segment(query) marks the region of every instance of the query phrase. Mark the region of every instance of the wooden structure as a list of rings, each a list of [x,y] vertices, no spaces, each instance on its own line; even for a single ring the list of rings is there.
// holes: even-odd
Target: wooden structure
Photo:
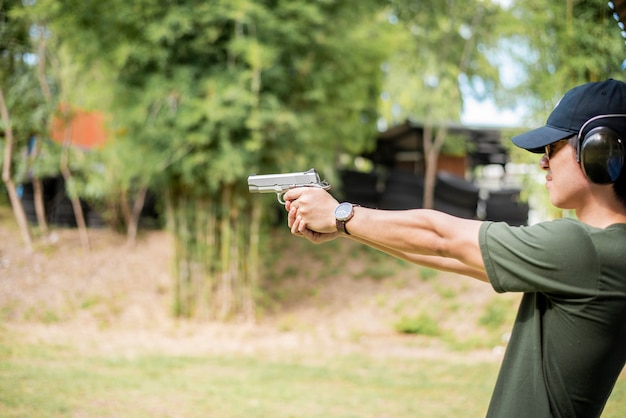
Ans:
[[[519,202],[520,189],[497,190],[489,191],[480,189],[468,173],[473,173],[477,166],[497,165],[502,166],[503,172],[509,159],[507,148],[501,144],[501,129],[471,127],[460,125],[447,125],[446,128],[449,135],[463,138],[467,143],[467,152],[461,156],[440,155],[434,193],[434,208],[453,215],[466,218],[503,221],[516,225],[527,224],[528,206]],[[362,156],[373,162],[375,169],[369,173],[350,171],[342,171],[342,184],[343,196],[346,200],[366,206],[394,210],[423,207],[425,162],[424,153],[424,126],[418,123],[406,122],[379,134],[375,150]]]

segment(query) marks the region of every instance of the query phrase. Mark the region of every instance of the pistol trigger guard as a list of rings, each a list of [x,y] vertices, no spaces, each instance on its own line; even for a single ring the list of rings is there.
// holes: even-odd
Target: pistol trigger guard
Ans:
[[[282,196],[287,192],[278,192],[276,193],[278,202],[282,204],[282,205],[286,205],[286,203],[282,198]]]

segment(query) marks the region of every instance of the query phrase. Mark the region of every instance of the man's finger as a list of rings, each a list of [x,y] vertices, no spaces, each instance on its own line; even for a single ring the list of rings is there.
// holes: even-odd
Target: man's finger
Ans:
[[[297,235],[299,235],[299,229],[301,221],[302,220],[298,217],[296,217],[291,226],[291,230],[292,234]]]
[[[297,211],[296,209],[292,207],[289,211],[288,216],[288,227],[290,228],[292,227],[294,222],[295,222],[295,219]]]
[[[301,233],[302,233],[307,230],[306,223],[302,221],[302,220],[298,215],[299,225],[298,231]]]
[[[296,188],[288,190],[284,195],[283,197],[285,201],[289,200],[290,201],[297,200],[302,194],[306,189],[307,188],[301,187],[300,188]]]

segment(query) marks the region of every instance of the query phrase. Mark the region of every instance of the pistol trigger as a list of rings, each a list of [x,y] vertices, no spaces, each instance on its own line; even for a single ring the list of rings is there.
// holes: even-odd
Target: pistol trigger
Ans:
[[[285,205],[286,203],[282,198],[282,196],[286,193],[284,192],[277,192],[277,199],[280,204]]]

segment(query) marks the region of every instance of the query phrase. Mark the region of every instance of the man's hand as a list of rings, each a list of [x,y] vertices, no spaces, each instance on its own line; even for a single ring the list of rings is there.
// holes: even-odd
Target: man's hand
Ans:
[[[304,237],[317,244],[335,239],[338,235],[334,214],[334,210],[338,203],[329,193],[322,189],[302,187],[290,190],[284,195],[286,204],[286,208],[289,212],[288,219],[288,226],[290,227],[292,234]]]

